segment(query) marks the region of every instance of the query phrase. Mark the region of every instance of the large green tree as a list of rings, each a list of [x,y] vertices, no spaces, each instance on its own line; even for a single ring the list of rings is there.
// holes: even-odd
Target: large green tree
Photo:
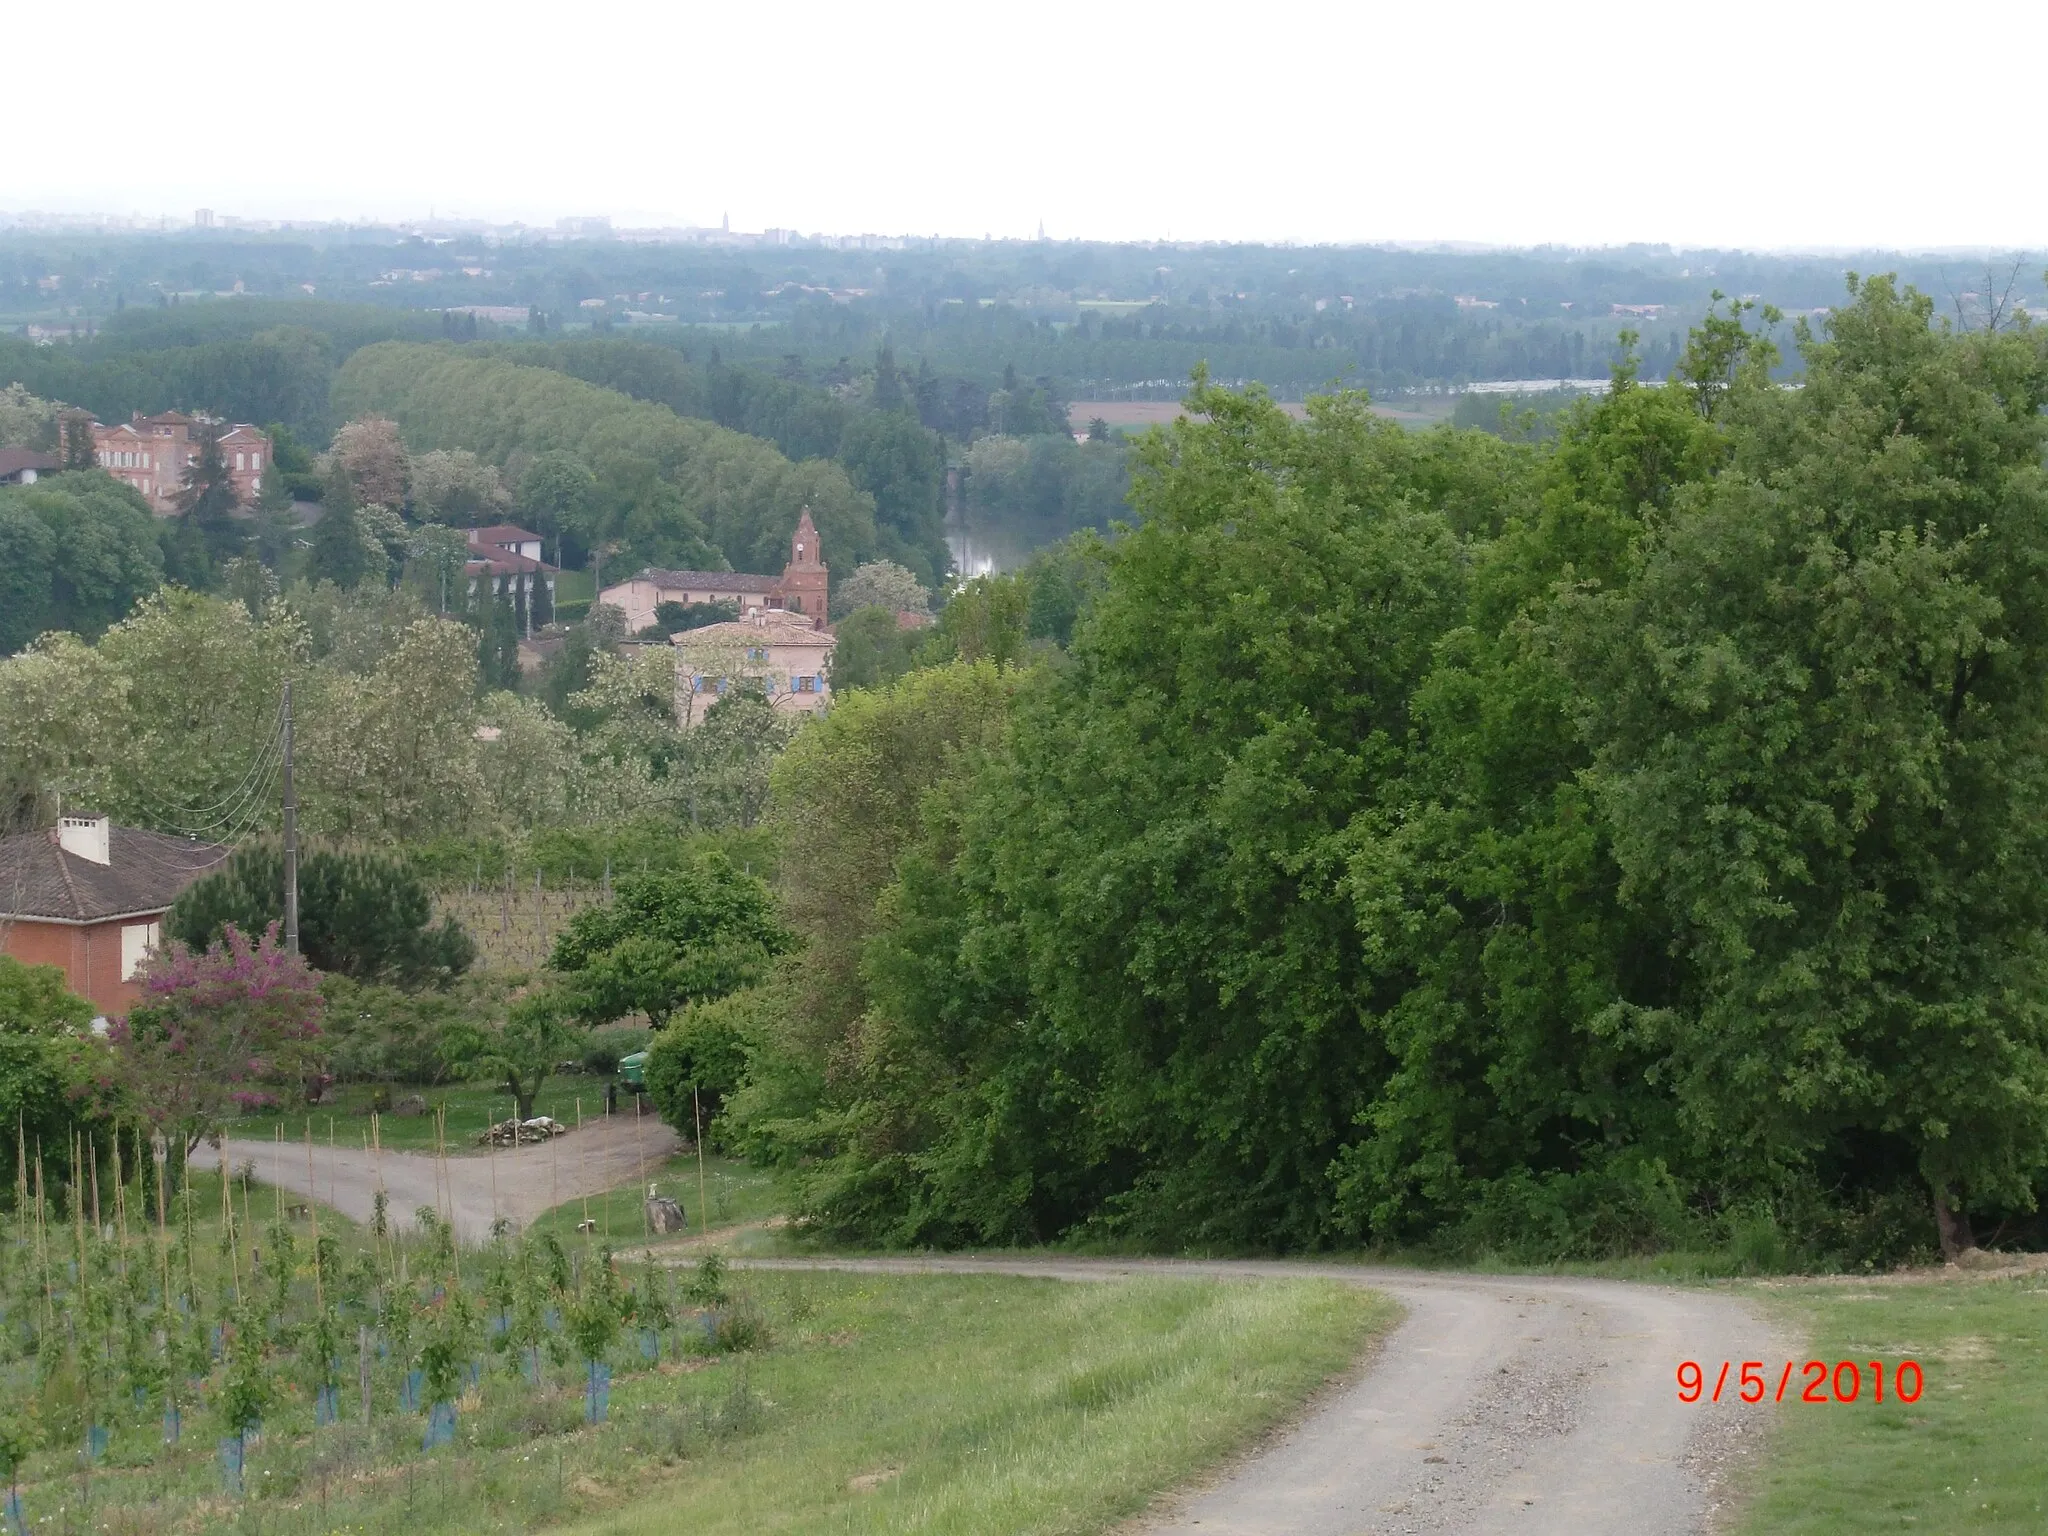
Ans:
[[[1590,780],[1610,820],[1627,893],[1659,917],[1690,976],[1661,1006],[1618,1010],[1612,1028],[1656,1051],[1686,1122],[1722,1159],[1752,1168],[1839,1163],[1847,1149],[1917,1169],[1930,1190],[1944,1252],[1971,1245],[1970,1213],[2027,1209],[2048,1151],[2048,617],[2047,344],[2032,330],[1954,334],[1932,323],[1932,302],[1879,277],[1852,285],[1851,301],[1803,342],[1803,389],[1739,391],[1726,405],[1733,460],[1646,532],[1640,564],[1628,588],[1578,599],[1565,637],[1596,751]]]
[[[789,949],[790,937],[777,918],[765,883],[733,867],[723,855],[712,853],[675,872],[621,879],[611,902],[579,912],[555,942],[548,965],[560,978],[572,1013],[587,1023],[603,1023],[641,1012],[659,1029],[685,1004],[717,998],[755,980],[773,957]]]
[[[97,470],[48,478],[30,487],[0,487],[0,655],[16,651],[45,630],[64,629],[91,639],[127,615],[138,599],[156,588],[163,579],[164,557],[156,521],[138,495]]]

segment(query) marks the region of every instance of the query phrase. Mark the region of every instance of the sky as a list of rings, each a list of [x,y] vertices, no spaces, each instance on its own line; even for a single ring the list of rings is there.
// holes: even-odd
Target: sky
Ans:
[[[2039,7],[1989,0],[1959,10],[1778,0],[1408,4],[977,6],[916,0],[758,5],[615,1],[595,7],[358,0],[343,8],[214,0],[200,25],[166,24],[161,6],[104,0],[85,29],[67,6],[19,7],[8,20],[8,54],[44,63],[7,72],[11,122],[45,125],[38,152],[10,155],[0,173],[0,209],[154,215],[417,220],[435,214],[548,224],[565,215],[608,215],[619,225],[691,223],[835,233],[1068,238],[1603,245],[1637,242],[1763,249],[2048,247],[2036,104],[2048,23]]]

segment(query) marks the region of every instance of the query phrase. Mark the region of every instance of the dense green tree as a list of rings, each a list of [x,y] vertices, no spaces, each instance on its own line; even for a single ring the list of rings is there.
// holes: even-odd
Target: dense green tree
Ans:
[[[433,920],[430,897],[419,879],[400,860],[380,856],[316,850],[300,858],[300,948],[316,970],[409,988],[446,984],[469,968],[476,955],[475,943],[452,917]],[[224,867],[193,882],[163,919],[164,935],[199,950],[217,942],[230,923],[245,933],[258,934],[283,921],[284,879],[282,852],[272,844],[240,848]]]
[[[328,469],[322,499],[322,514],[312,536],[308,562],[309,579],[330,582],[345,590],[352,590],[364,579],[369,563],[358,517],[355,493],[347,469],[337,460]]]
[[[519,515],[537,532],[555,541],[556,564],[566,566],[562,542],[567,531],[583,529],[585,516],[595,490],[595,481],[587,466],[573,454],[553,450],[536,456],[520,480],[516,500]]]
[[[874,688],[890,683],[912,667],[922,632],[902,629],[895,610],[875,604],[856,610],[837,624],[835,647],[830,662],[831,685],[836,694],[855,688]]]
[[[945,457],[942,440],[905,411],[876,411],[855,416],[848,424],[836,455],[855,486],[874,497],[876,528],[889,555],[911,568],[926,586],[933,585],[949,564],[943,529],[943,492]]]
[[[767,886],[714,852],[675,872],[621,879],[612,902],[578,912],[555,942],[548,964],[559,976],[573,1014],[588,1023],[606,1023],[638,1011],[659,1028],[684,1004],[720,997],[757,979],[772,958],[788,949],[791,938],[777,919]]]
[[[17,1137],[0,1139],[0,1170],[11,1187],[15,1176],[15,1157],[18,1145],[63,1146],[95,1117],[95,1089],[106,1074],[105,1050],[87,1034],[95,1010],[89,1002],[68,992],[63,972],[55,966],[28,965],[0,954],[0,1113],[17,1126]]]
[[[1859,1137],[1874,1160],[1887,1148],[1928,1183],[1945,1253],[1971,1246],[1970,1213],[2029,1209],[2048,1154],[2048,948],[2048,485],[2042,476],[2048,349],[2032,331],[1946,335],[1931,324],[1931,301],[1871,278],[1804,348],[1804,389],[1739,391],[1721,405],[1734,442],[1730,467],[1652,526],[1630,586],[1575,602],[1568,642],[1596,749],[1591,780],[1610,819],[1627,890],[1660,918],[1690,976],[1677,993],[1613,1015],[1614,1032],[1657,1052],[1687,1123],[1721,1158],[1756,1175],[1829,1156]],[[1723,397],[1707,376],[1687,381],[1704,407]]]
[[[780,571],[799,510],[809,506],[831,561],[857,563],[877,551],[872,499],[852,486],[841,468],[828,462],[792,463],[768,444],[542,368],[523,368],[510,361],[396,344],[364,348],[349,359],[336,382],[336,403],[354,413],[383,412],[395,418],[416,450],[466,447],[495,464],[507,464],[515,453],[573,452],[599,481],[585,543],[618,541],[621,564],[695,564],[722,559],[738,570]]]
[[[209,423],[201,425],[196,455],[186,467],[174,501],[177,517],[202,540],[210,566],[217,568],[234,558],[248,541],[246,528],[236,517],[241,502],[220,447],[220,427]]]
[[[468,1078],[500,1083],[511,1098],[515,1115],[522,1121],[533,1118],[535,1095],[564,1058],[578,1049],[577,1033],[565,1016],[562,995],[543,988],[518,999],[498,1022],[466,1018],[452,1022],[442,1033],[439,1053],[448,1065]]]
[[[97,471],[51,477],[32,486],[0,488],[0,655],[18,649],[44,630],[65,629],[92,639],[127,614],[139,598],[156,588],[163,578],[164,559],[158,524],[136,493]]]
[[[833,612],[840,616],[849,615],[864,607],[879,606],[894,612],[905,611],[915,614],[928,614],[931,603],[930,590],[912,571],[892,561],[872,561],[858,567],[836,584],[831,595]]]

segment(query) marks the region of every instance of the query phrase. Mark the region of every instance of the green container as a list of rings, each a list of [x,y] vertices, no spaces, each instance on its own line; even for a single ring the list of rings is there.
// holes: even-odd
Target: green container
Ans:
[[[645,1081],[644,1075],[648,1054],[644,1049],[621,1058],[618,1067],[619,1076],[627,1083],[637,1088],[644,1087]]]

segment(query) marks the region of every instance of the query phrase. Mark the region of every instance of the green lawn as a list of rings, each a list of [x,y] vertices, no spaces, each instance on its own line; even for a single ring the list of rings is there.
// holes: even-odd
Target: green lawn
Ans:
[[[480,1149],[477,1138],[486,1125],[509,1117],[513,1104],[503,1089],[481,1084],[456,1083],[433,1087],[392,1085],[384,1089],[395,1105],[409,1095],[425,1099],[427,1112],[410,1114],[387,1112],[380,1117],[379,1134],[384,1147],[403,1150],[434,1151],[437,1125],[434,1111],[445,1106],[447,1145],[451,1152]],[[360,1146],[369,1133],[372,1085],[355,1084],[331,1090],[326,1103],[314,1108],[241,1116],[228,1123],[229,1136],[270,1140],[281,1126],[286,1140],[303,1140],[309,1123],[315,1142]],[[603,1116],[607,1079],[594,1073],[552,1076],[535,1098],[535,1112],[574,1126],[580,1112],[585,1121]],[[634,1113],[634,1097],[621,1088],[619,1113]],[[649,1100],[640,1111],[651,1118],[655,1113]]]
[[[760,1291],[787,1337],[748,1370],[766,1406],[758,1432],[711,1453],[685,1455],[651,1491],[604,1469],[593,1474],[602,1502],[624,1505],[573,1528],[587,1536],[675,1532],[681,1511],[693,1536],[763,1532],[1083,1533],[1107,1530],[1291,1413],[1308,1393],[1353,1362],[1369,1337],[1394,1319],[1391,1303],[1345,1286],[1318,1281],[1230,1283],[1151,1279],[1080,1285],[1048,1280],[938,1276],[860,1276],[824,1274],[741,1275]]]
[[[1835,1536],[1882,1531],[2038,1533],[2048,1529],[2048,1275],[2021,1279],[1865,1284],[1807,1283],[1763,1293],[1808,1332],[1810,1357],[1828,1362],[1915,1359],[1924,1371],[1924,1392],[1917,1402],[1779,1408],[1773,1450],[1743,1528],[1760,1536]]]

